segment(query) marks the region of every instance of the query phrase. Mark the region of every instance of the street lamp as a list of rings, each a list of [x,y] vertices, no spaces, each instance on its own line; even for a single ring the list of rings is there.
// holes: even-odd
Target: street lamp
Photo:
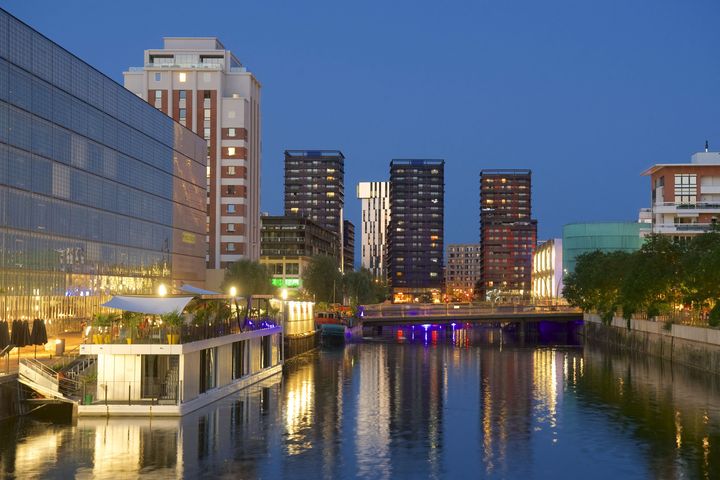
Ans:
[[[158,295],[162,297],[166,296],[168,292],[167,289],[166,285],[161,283],[158,287]]]
[[[235,286],[231,286],[229,292],[231,297],[236,297],[237,295],[237,288]]]

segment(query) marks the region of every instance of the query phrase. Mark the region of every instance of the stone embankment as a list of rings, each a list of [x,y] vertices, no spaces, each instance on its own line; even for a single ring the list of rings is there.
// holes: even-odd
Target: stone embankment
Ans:
[[[675,363],[710,372],[720,375],[720,330],[709,328],[672,324],[669,330],[664,323],[646,320],[631,320],[630,329],[627,328],[627,321],[622,318],[614,318],[610,325],[604,325],[597,314],[585,314],[583,334],[587,342],[617,345],[635,353],[650,355],[669,360]]]

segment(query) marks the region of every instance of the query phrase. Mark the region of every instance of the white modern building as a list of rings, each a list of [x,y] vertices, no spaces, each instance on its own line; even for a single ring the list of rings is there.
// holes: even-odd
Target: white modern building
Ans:
[[[537,247],[533,256],[532,275],[532,296],[535,300],[550,301],[556,301],[562,297],[564,270],[563,272],[562,238],[554,238],[542,243]]]
[[[664,164],[655,164],[641,174],[651,178],[652,233],[667,235],[679,239],[695,236],[708,231],[716,225],[720,216],[720,152],[709,152],[706,144],[705,151],[693,154],[690,163]]]
[[[258,260],[260,253],[260,222],[259,205],[261,140],[260,83],[217,38],[197,38],[165,37],[163,48],[145,50],[143,67],[131,67],[124,75],[125,87],[180,123],[198,134],[207,141],[207,182],[208,188],[207,221],[207,236],[208,240],[207,267],[210,271],[223,269],[233,262],[242,259]]]
[[[390,201],[389,194],[390,186],[389,182],[360,182],[357,186],[357,197],[362,200],[362,216],[361,235],[362,239],[361,254],[361,266],[371,271],[376,278],[386,278],[387,273],[385,261],[385,252],[387,243],[387,230],[390,219]]]

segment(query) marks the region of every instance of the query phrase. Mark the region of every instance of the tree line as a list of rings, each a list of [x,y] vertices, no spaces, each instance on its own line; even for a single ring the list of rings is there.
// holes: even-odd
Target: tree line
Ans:
[[[699,314],[707,314],[710,326],[720,325],[720,233],[716,230],[681,241],[662,235],[650,235],[639,250],[631,253],[619,251],[611,252],[594,251],[578,256],[575,271],[565,275],[563,295],[569,303],[586,311],[596,311],[606,323],[614,316],[620,314],[628,320],[636,313],[645,313],[648,318],[672,314],[679,307],[688,308]]]
[[[386,282],[375,279],[368,269],[364,269],[344,273],[340,272],[337,260],[333,257],[320,255],[311,258],[308,266],[304,269],[302,277],[303,288],[299,293],[300,299],[329,303],[347,303],[351,305],[361,305],[379,303],[383,302],[388,296],[388,290]],[[233,286],[237,289],[238,295],[243,296],[255,294],[277,294],[277,289],[272,283],[272,276],[266,267],[257,262],[246,260],[240,260],[230,265],[226,271],[221,288],[226,291]]]

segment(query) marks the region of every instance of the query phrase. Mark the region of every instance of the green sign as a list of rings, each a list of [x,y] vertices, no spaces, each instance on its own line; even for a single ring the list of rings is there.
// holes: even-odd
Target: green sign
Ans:
[[[300,286],[300,279],[294,278],[289,278],[284,280],[281,278],[272,278],[271,282],[273,286],[281,288],[284,287],[292,288],[296,288]]]

